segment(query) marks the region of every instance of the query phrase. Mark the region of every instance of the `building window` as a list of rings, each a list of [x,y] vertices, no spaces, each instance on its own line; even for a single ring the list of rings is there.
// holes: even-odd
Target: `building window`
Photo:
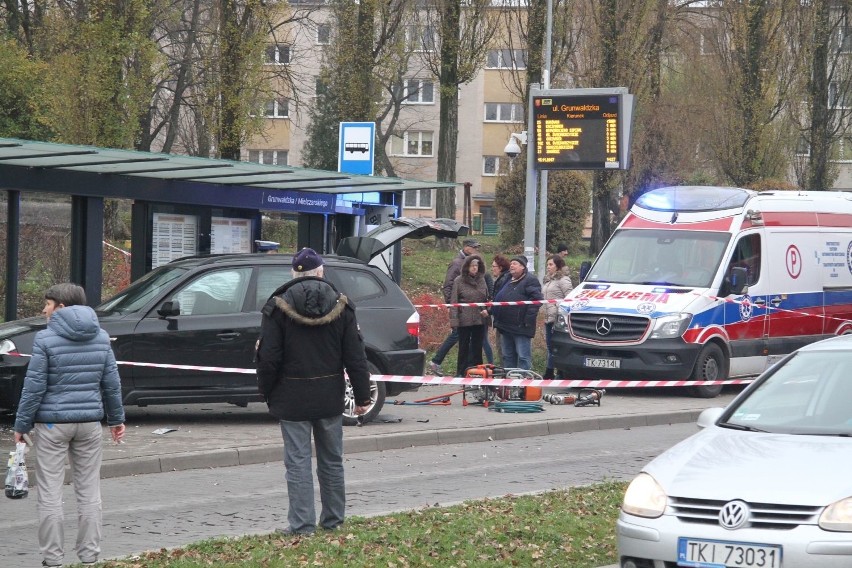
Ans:
[[[248,150],[248,162],[265,164],[268,165],[288,165],[288,150],[261,149],[263,150]]]
[[[433,154],[433,132],[429,131],[407,131],[399,135],[393,135],[391,138],[391,155],[402,156],[412,156],[431,157]]]
[[[513,161],[503,156],[483,156],[483,176],[496,176],[505,175],[512,170]]]
[[[331,28],[330,24],[324,23],[317,25],[317,38],[316,40],[317,44],[326,45],[330,44],[331,32]]]
[[[266,46],[265,55],[265,63],[272,64],[289,64],[290,62],[291,46],[286,44],[271,44]]]
[[[431,52],[435,51],[435,36],[433,27],[428,25],[410,25],[405,27],[405,40],[407,49],[412,52]]]
[[[327,94],[328,90],[328,84],[321,77],[317,77],[315,81],[315,96],[321,96]]]
[[[499,50],[489,50],[486,57],[486,69],[526,69],[527,65],[527,54],[526,50],[520,50],[503,49]]]
[[[434,104],[434,84],[432,81],[419,79],[408,79],[405,84],[402,94],[402,102],[406,104]]]
[[[524,112],[523,105],[519,103],[485,103],[485,116],[484,120],[487,122],[523,122],[524,116]]]
[[[849,106],[850,93],[848,91],[848,87],[844,84],[845,90],[840,90],[840,85],[836,82],[829,82],[829,91],[828,95],[829,99],[829,108],[838,109],[848,108]]]
[[[403,206],[406,208],[425,209],[432,209],[432,189],[421,189],[423,190],[404,191],[404,202]]]
[[[289,100],[285,98],[279,98],[267,102],[265,106],[264,113],[265,116],[271,118],[289,118]]]

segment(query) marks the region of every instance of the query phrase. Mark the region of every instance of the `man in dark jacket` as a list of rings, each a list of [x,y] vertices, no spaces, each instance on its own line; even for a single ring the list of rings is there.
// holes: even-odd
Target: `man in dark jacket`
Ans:
[[[47,328],[36,334],[15,421],[15,441],[22,442],[26,433],[34,431],[36,455],[37,505],[39,520],[38,538],[44,566],[62,566],[64,557],[63,486],[66,457],[70,462],[77,504],[78,529],[76,553],[83,564],[95,564],[100,553],[102,514],[100,479],[103,436],[101,422],[105,415],[114,441],[121,442],[125,432],[120,379],[108,334],[101,329],[95,311],[87,306],[83,288],[70,282],[51,286],[45,294],[45,306],[42,313],[47,317]]]
[[[344,368],[348,375],[354,394],[355,414],[363,415],[371,404],[368,366],[363,343],[356,320],[354,308],[324,277],[323,259],[312,249],[304,248],[293,257],[292,272],[294,279],[277,289],[262,310],[261,336],[257,354],[257,372],[260,393],[265,397],[271,414],[279,419],[285,446],[284,456],[289,503],[288,516],[289,528],[278,531],[288,534],[310,534],[316,530],[316,521],[311,463],[311,436],[313,432],[322,507],[319,526],[332,531],[344,522],[345,502],[342,419],[346,386]]]
[[[541,304],[502,306],[492,306],[492,312],[495,326],[500,332],[504,368],[518,368],[532,370],[532,359],[531,344],[536,331],[536,320]],[[511,277],[496,294],[494,302],[508,302],[538,300],[543,300],[541,285],[537,278],[527,271],[527,259],[523,256],[515,256],[510,261],[509,270]]]

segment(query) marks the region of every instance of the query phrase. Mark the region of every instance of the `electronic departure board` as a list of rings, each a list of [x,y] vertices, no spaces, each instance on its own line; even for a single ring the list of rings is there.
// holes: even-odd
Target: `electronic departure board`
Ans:
[[[535,167],[540,170],[559,169],[624,169],[628,167],[629,128],[632,111],[632,95],[616,93],[601,94],[535,94],[531,97],[535,123]]]

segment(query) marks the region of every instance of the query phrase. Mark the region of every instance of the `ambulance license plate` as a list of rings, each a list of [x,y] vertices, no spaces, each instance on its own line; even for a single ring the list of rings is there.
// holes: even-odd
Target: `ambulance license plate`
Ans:
[[[781,546],[734,542],[682,538],[678,539],[678,566],[694,568],[781,568],[782,550]]]
[[[597,368],[612,369],[620,369],[620,360],[618,359],[596,358],[586,357],[583,364],[587,367]]]

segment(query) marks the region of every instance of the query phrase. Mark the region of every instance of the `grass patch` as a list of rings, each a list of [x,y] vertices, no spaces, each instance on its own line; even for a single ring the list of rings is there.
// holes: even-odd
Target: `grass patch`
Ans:
[[[353,517],[347,520],[345,529],[334,533],[321,532],[309,538],[283,537],[275,534],[229,539],[208,540],[177,549],[152,552],[136,557],[102,563],[105,568],[185,568],[199,566],[286,567],[388,567],[405,568],[427,566],[456,567],[547,566],[570,566],[574,568],[593,568],[617,561],[614,526],[626,483],[606,482],[591,486],[547,492],[539,495],[470,501],[453,507],[429,508],[372,518]]]

